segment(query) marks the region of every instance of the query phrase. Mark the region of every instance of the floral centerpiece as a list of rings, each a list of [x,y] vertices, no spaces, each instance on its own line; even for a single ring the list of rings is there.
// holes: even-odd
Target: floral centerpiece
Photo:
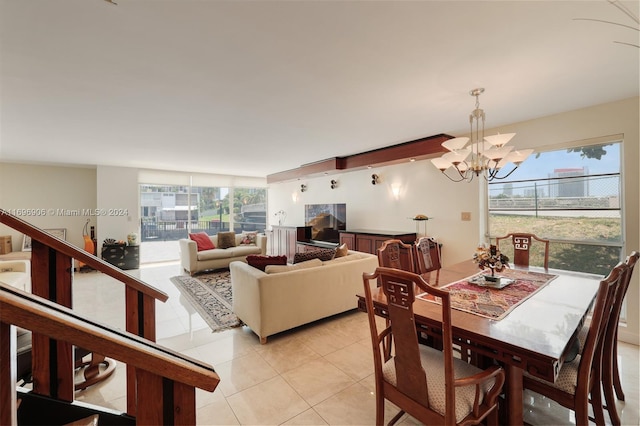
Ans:
[[[491,277],[494,277],[495,271],[500,272],[506,267],[509,267],[508,263],[509,259],[508,257],[500,252],[495,245],[491,245],[488,247],[484,245],[479,245],[474,254],[473,261],[478,264],[479,268],[482,269],[489,268],[491,271]]]

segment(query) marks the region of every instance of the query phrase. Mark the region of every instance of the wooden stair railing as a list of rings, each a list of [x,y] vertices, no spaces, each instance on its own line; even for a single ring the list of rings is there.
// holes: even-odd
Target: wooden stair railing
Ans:
[[[16,424],[16,398],[15,365],[16,359],[15,326],[22,327],[40,335],[46,335],[58,342],[66,342],[113,358],[135,367],[137,388],[135,393],[137,410],[136,423],[147,425],[178,424],[196,424],[195,387],[213,392],[219,383],[219,377],[211,366],[160,346],[136,335],[115,329],[84,318],[70,309],[4,284],[0,284],[0,339],[3,343],[0,352],[0,408],[0,424]],[[73,357],[71,351],[57,354],[71,362]]]
[[[124,272],[120,269],[87,252],[36,227],[0,208],[0,222],[32,238],[31,270],[32,293],[63,306],[72,307],[73,258],[125,284],[125,322],[127,331],[155,342],[156,336],[155,300],[165,302],[168,298],[167,294]],[[32,348],[34,391],[40,394],[61,398],[71,401],[73,397],[73,382],[66,384],[67,380],[73,380],[74,363],[71,359],[67,364],[65,354],[72,352],[71,344],[63,342],[57,342],[45,334],[33,333]],[[127,413],[135,417],[137,408],[135,404],[136,374],[134,367],[127,365]],[[60,364],[59,359],[65,359],[64,363]]]

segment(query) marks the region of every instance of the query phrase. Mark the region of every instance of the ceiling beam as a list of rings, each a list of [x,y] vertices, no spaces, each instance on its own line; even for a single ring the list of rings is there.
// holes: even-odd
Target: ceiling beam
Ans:
[[[353,171],[370,167],[375,167],[391,165],[413,160],[421,160],[434,157],[446,151],[441,144],[445,141],[454,137],[444,134],[436,135],[386,147],[347,156],[337,157],[303,165],[298,168],[267,175],[268,184],[334,173],[344,171]]]

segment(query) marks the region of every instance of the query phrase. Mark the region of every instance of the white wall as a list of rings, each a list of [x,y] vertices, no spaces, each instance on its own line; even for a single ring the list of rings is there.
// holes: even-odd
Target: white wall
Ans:
[[[109,238],[126,241],[128,234],[134,232],[140,234],[140,221],[138,169],[118,167],[98,166],[97,171],[97,208],[100,213],[98,217],[98,231],[97,240],[99,253],[104,239]]]
[[[443,260],[445,264],[455,263],[470,257],[478,243],[478,185],[476,181],[469,184],[449,182],[429,161],[416,161],[403,164],[342,173],[310,179],[274,184],[269,187],[269,225],[278,224],[274,213],[283,209],[287,214],[285,225],[304,226],[304,205],[316,203],[347,203],[347,228],[384,231],[424,233],[423,222],[419,222],[421,228],[417,231],[413,217],[418,214],[424,214],[433,219],[426,222],[428,235],[436,236],[443,245]],[[462,211],[471,212],[473,221],[460,221]],[[380,176],[380,184],[371,185],[371,176],[374,172]],[[394,197],[391,187],[398,185],[400,189],[398,199]],[[338,188],[330,189],[330,179],[338,180]],[[300,192],[300,184],[307,184],[307,192]],[[297,201],[292,201],[295,193]]]
[[[349,172],[317,178],[274,184],[269,187],[269,217],[271,226],[278,221],[273,213],[283,209],[287,214],[286,225],[304,225],[303,204],[345,202],[347,206],[347,227],[399,231],[415,231],[415,225],[409,218],[419,213],[434,217],[428,223],[428,234],[435,236],[443,243],[443,263],[447,265],[469,258],[479,240],[485,213],[480,211],[478,183],[451,183],[427,161],[423,161],[368,170]],[[517,148],[561,147],[582,140],[620,134],[624,135],[623,189],[625,196],[624,212],[626,220],[624,233],[625,251],[640,250],[639,197],[640,175],[638,165],[640,161],[639,138],[640,97],[625,100],[488,130],[485,134],[516,132],[512,143]],[[640,324],[638,313],[640,278],[640,268],[636,268],[627,296],[627,324],[620,329],[619,335],[622,340],[638,344]],[[398,201],[392,197],[389,186],[400,182],[402,190]],[[377,186],[370,185],[370,175],[375,172],[381,176],[382,184]],[[463,222],[459,218],[462,211],[472,212],[472,222]],[[331,191],[329,183],[331,179],[339,180],[339,187]],[[307,192],[301,193],[299,189],[302,182],[308,186]],[[291,199],[294,193],[299,197],[296,203]]]
[[[24,220],[42,229],[57,228],[66,228],[66,240],[77,247],[84,248],[84,242],[82,234],[86,220],[91,218],[91,224],[96,225],[95,218],[87,215],[75,215],[75,211],[92,210],[96,208],[96,172],[94,168],[36,165],[31,165],[8,163],[0,163],[0,207],[10,212],[14,209],[35,209],[46,214],[35,216],[19,216]],[[12,229],[0,224],[0,235],[11,235],[13,251],[21,251],[23,236]]]

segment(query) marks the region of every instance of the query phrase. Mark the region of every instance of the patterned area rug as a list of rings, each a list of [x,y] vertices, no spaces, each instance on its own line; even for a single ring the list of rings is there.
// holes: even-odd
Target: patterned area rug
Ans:
[[[496,320],[502,319],[516,307],[541,289],[558,275],[506,269],[499,274],[514,281],[511,284],[501,289],[484,287],[474,283],[474,279],[485,273],[482,272],[440,288],[450,293],[451,308]],[[440,298],[425,294],[421,294],[416,297],[432,302],[441,303]]]
[[[242,326],[243,324],[232,311],[232,290],[230,276],[230,272],[227,270],[218,272],[200,274],[193,277],[186,275],[182,275],[170,278],[184,297],[193,305],[196,310],[203,318],[214,332],[225,330],[231,328]]]

